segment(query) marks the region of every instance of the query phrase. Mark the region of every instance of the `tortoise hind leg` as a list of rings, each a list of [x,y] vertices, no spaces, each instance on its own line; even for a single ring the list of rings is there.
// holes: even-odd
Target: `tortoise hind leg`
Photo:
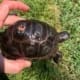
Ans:
[[[59,63],[60,59],[61,61],[62,55],[60,51],[57,51],[55,57],[54,55],[53,59],[55,63]]]

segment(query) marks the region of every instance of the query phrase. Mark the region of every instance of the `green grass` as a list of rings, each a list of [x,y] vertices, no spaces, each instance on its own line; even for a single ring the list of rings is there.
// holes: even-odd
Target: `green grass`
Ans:
[[[51,25],[57,29],[57,31],[64,31],[64,30],[69,32],[70,34],[70,39],[61,44],[59,44],[59,48],[61,52],[62,50],[63,57],[61,62],[57,65],[55,64],[51,61],[40,61],[34,62],[31,68],[24,69],[24,70],[19,73],[15,75],[10,75],[8,76],[10,80],[80,80],[80,0],[24,0],[25,3],[29,5],[31,9],[30,10],[29,12],[25,12],[25,13],[19,11],[18,14],[27,19],[36,19],[44,21]]]

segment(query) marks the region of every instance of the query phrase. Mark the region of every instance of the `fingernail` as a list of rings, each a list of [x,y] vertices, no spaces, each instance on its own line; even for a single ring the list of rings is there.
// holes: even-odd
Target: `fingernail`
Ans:
[[[26,67],[30,67],[31,66],[31,62],[30,61],[26,61],[25,66]]]

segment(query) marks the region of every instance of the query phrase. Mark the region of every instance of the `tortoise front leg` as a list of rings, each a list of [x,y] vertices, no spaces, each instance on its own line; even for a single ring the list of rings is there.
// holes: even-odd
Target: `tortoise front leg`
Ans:
[[[55,63],[59,63],[60,59],[61,61],[62,55],[60,51],[57,51],[54,57],[53,58],[53,59]]]

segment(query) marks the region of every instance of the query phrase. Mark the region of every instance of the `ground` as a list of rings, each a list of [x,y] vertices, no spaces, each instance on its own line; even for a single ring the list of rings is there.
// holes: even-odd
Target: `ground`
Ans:
[[[23,2],[29,5],[31,9],[30,10],[29,12],[25,12],[25,13],[18,11],[14,11],[16,12],[21,16],[25,18],[26,19],[36,19],[47,22],[47,23],[56,28],[58,32],[62,31],[66,31],[70,34],[70,38],[68,40],[61,44],[59,44],[59,48],[62,53],[63,56],[62,59],[59,64],[55,64],[54,62],[49,60],[45,61],[39,61],[33,62],[33,64],[31,68],[24,69],[24,70],[19,73],[15,75],[8,75],[8,78],[11,80],[80,80],[80,0],[23,0]]]

